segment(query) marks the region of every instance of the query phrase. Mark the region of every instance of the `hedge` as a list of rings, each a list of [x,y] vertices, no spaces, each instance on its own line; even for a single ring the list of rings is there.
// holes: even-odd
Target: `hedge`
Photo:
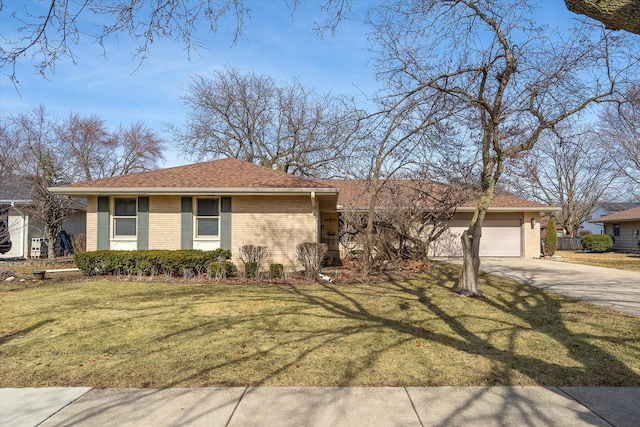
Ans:
[[[605,234],[591,234],[582,237],[581,240],[582,246],[585,251],[592,252],[605,252],[613,246],[614,242],[613,237],[609,235]]]
[[[107,250],[79,253],[73,255],[76,266],[88,276],[113,274],[142,275],[148,276],[158,274],[185,276],[201,274],[206,272],[210,263],[217,261],[223,261],[231,258],[230,250],[217,249],[213,251],[189,250],[179,250],[175,251],[165,250],[149,250],[123,251]]]

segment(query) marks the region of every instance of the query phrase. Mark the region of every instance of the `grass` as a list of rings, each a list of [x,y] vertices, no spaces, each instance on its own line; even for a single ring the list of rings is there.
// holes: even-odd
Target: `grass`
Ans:
[[[557,251],[556,255],[562,256],[561,261],[603,267],[611,268],[630,271],[640,272],[640,254],[628,254],[611,252],[601,253],[590,253],[570,251]]]
[[[49,281],[0,284],[0,387],[86,386],[99,387],[182,387],[258,385],[271,386],[581,385],[640,386],[640,318],[585,303],[492,276],[482,276],[480,287],[488,297],[471,300],[449,291],[461,273],[457,267],[440,266],[411,280],[369,284],[343,285],[318,284],[298,285],[181,284],[107,280]]]

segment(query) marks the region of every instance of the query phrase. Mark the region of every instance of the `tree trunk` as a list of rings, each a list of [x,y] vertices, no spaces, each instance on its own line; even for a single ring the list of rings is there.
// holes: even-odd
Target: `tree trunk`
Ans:
[[[47,242],[48,248],[48,259],[50,260],[54,260],[55,258],[55,247],[57,239],[57,233],[53,233],[55,232],[49,227],[45,227],[45,237]]]
[[[472,297],[482,297],[483,293],[478,288],[478,276],[480,264],[480,258],[479,253],[483,222],[494,194],[496,178],[492,180],[487,179],[487,184],[482,192],[472,219],[469,228],[462,233],[461,240],[463,252],[463,264],[462,275],[455,291],[465,296]]]
[[[463,264],[462,275],[455,291],[465,296],[472,297],[482,297],[483,293],[478,288],[478,278],[480,263],[479,250],[479,246],[481,235],[481,227],[477,222],[462,233],[461,239],[463,252]]]

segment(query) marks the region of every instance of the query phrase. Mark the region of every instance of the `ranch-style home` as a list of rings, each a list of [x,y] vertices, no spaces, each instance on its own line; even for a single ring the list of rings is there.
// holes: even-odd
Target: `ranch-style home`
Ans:
[[[338,189],[313,180],[305,179],[233,158],[219,160],[95,180],[50,188],[53,193],[87,197],[87,250],[184,249],[213,250],[219,248],[231,250],[233,262],[239,263],[239,250],[244,245],[265,245],[270,253],[264,264],[279,263],[290,269],[298,267],[295,247],[302,242],[319,242],[323,215],[335,214],[338,194]],[[331,248],[331,256],[338,256],[337,240]]]
[[[234,263],[239,263],[239,249],[246,244],[266,246],[270,254],[263,264],[280,263],[289,269],[300,269],[295,252],[297,244],[305,242],[324,242],[328,244],[330,260],[339,261],[339,208],[348,205],[353,181],[334,181],[305,179],[233,158],[229,158],[54,187],[50,189],[53,193],[85,197],[87,201],[87,250],[182,249],[230,249]],[[488,243],[483,251],[484,256],[539,257],[539,215],[550,207],[510,197],[497,196],[492,205],[483,237]],[[446,240],[453,242],[442,246],[435,255],[458,255],[454,236],[461,232],[473,211],[472,203],[459,207]]]
[[[617,212],[597,218],[594,218],[589,222],[603,224],[604,228],[604,234],[610,234],[614,239],[614,244],[612,249],[615,251],[625,252],[640,253],[640,207],[633,208]]]

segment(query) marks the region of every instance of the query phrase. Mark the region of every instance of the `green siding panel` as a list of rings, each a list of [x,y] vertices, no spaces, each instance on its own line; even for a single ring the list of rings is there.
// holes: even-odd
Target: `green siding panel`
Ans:
[[[222,197],[221,200],[220,227],[220,248],[230,250],[231,248],[232,237],[231,216],[231,197]]]
[[[139,197],[138,200],[137,225],[137,250],[144,250],[148,249],[149,235],[149,197]]]
[[[97,205],[97,250],[109,250],[109,197],[103,196],[98,197]]]
[[[182,197],[181,202],[181,249],[193,249],[193,227],[192,204],[192,197]]]

